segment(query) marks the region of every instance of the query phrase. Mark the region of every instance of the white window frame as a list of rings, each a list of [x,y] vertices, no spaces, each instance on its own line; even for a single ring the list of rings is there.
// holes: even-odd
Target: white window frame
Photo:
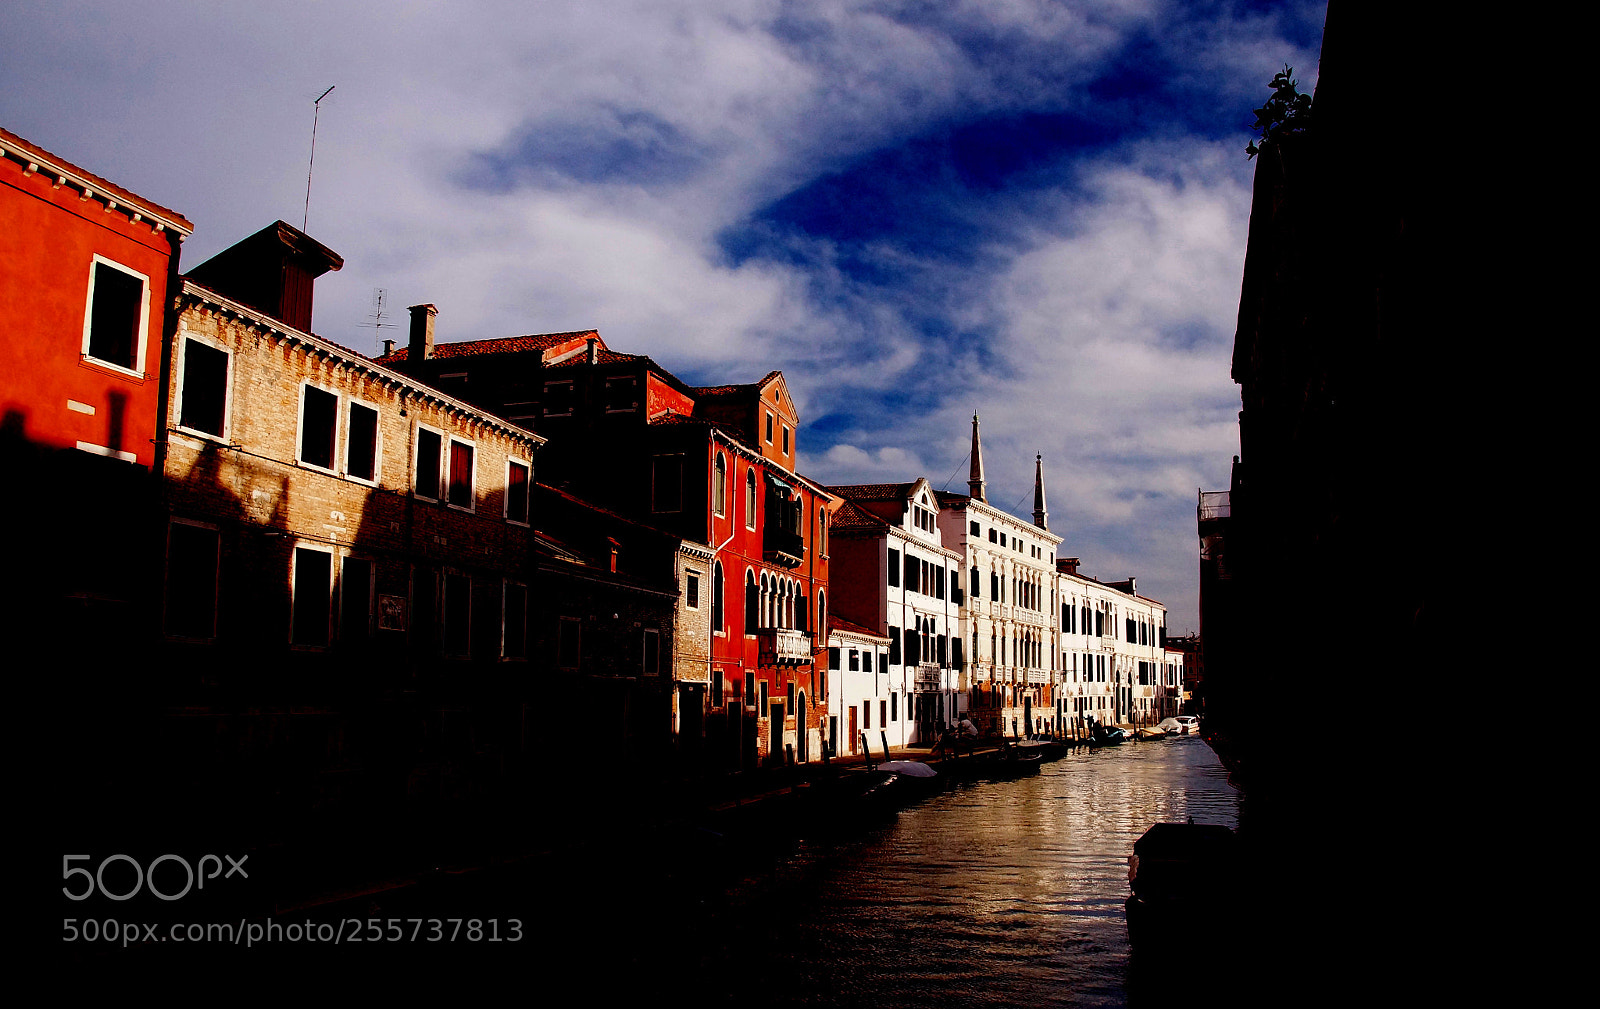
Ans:
[[[746,508],[745,524],[746,530],[753,530],[757,528],[756,517],[759,495],[759,481],[755,474],[755,466],[748,466],[746,470],[746,476],[741,494]]]
[[[451,509],[467,513],[475,513],[477,496],[476,473],[478,458],[476,440],[450,434],[445,437],[441,473],[443,499]],[[451,447],[457,443],[467,446],[472,452],[472,463],[468,489],[468,504],[464,506],[455,504],[450,501],[452,485]]]
[[[413,438],[414,443],[411,474],[411,492],[414,497],[434,503],[444,500],[444,490],[446,483],[446,449],[450,436],[443,430],[420,422],[416,423],[416,434]],[[424,430],[439,436],[439,455],[437,461],[438,486],[435,487],[433,497],[420,492],[417,486],[419,471],[418,463],[421,456],[421,439],[420,435]]]
[[[151,296],[149,276],[97,253],[92,255],[89,271],[81,349],[82,359],[123,374],[142,379],[145,375]],[[94,304],[96,269],[100,263],[141,280],[142,289],[138,333],[135,350],[136,367],[132,369],[91,355],[90,350]]]
[[[765,431],[765,442],[770,445],[774,443],[774,431],[775,415],[770,411],[765,411],[766,422]]]
[[[381,483],[383,454],[382,423],[382,413],[377,404],[355,396],[346,396],[344,404],[344,447],[339,456],[341,471],[346,478],[365,486],[376,487]],[[370,479],[354,475],[349,472],[349,456],[351,443],[350,426],[357,406],[374,412],[374,446],[373,475]]]
[[[185,328],[178,331],[177,375],[175,384],[173,410],[174,426],[185,434],[205,440],[227,444],[231,434],[231,417],[233,401],[232,386],[234,371],[234,356],[231,348],[212,338],[189,331]],[[224,397],[222,433],[217,435],[182,425],[184,387],[187,371],[187,348],[185,342],[189,340],[193,340],[211,349],[224,353],[228,359],[224,382]]]
[[[338,576],[342,569],[340,550],[330,545],[313,541],[294,540],[290,545],[289,564],[290,604],[288,638],[291,649],[299,651],[326,651],[337,639],[337,628],[335,621],[338,598],[336,593]],[[329,583],[327,589],[329,603],[325,617],[327,624],[327,644],[311,645],[295,643],[295,630],[294,621],[296,606],[296,597],[299,591],[296,558],[301,549],[329,555]]]
[[[308,380],[302,380],[299,385],[294,451],[295,460],[298,465],[314,471],[340,476],[338,468],[342,459],[341,418],[344,397],[338,391]],[[333,420],[332,468],[308,462],[302,456],[304,441],[304,411],[308,388],[333,396],[335,413]]]
[[[695,580],[697,588],[696,599],[703,593],[703,572],[697,569],[685,569],[685,579],[684,604],[686,609],[697,611],[701,608],[701,604],[697,601],[693,603],[689,602],[690,596],[687,587],[690,579]]]
[[[724,517],[727,509],[726,504],[728,485],[728,466],[726,453],[719,451],[715,454],[713,465],[713,511],[715,516]],[[717,486],[717,477],[720,467],[721,487]]]
[[[503,516],[509,523],[527,528],[531,522],[533,487],[533,466],[530,460],[508,455],[504,473],[503,512]],[[525,507],[528,513],[521,519],[512,517],[509,510],[510,500],[509,493],[511,485],[510,476],[511,468],[513,464],[523,466],[527,471]]]

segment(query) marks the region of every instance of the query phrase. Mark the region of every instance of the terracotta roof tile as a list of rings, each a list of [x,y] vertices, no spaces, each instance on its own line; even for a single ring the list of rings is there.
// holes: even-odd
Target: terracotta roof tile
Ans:
[[[435,343],[433,359],[440,359],[499,354],[542,352],[562,343],[591,337],[599,339],[599,333],[593,329],[560,333],[526,335],[522,336],[447,343]],[[401,346],[394,351],[376,359],[382,363],[404,362],[408,354],[408,347]],[[601,350],[606,351],[602,341]]]
[[[842,618],[830,613],[828,617],[830,631],[840,631],[878,638],[888,637],[864,626]]]
[[[852,530],[881,531],[888,528],[887,522],[865,511],[847,499],[844,503],[834,514],[830,521],[831,528],[835,533]]]
[[[843,497],[854,500],[873,501],[902,499],[908,495],[916,481],[901,483],[890,483],[829,486],[829,490]]]

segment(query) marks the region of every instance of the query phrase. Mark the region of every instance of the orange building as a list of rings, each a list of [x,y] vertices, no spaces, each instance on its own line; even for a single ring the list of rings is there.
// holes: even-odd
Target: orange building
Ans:
[[[0,286],[0,326],[11,336],[0,343],[0,397],[6,437],[50,448],[75,449],[151,468],[158,422],[161,352],[169,296],[177,270],[180,243],[193,231],[185,217],[80,168],[0,128]]]

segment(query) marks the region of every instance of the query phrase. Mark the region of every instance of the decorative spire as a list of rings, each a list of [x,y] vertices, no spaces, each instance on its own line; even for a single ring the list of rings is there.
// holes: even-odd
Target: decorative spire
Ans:
[[[971,460],[968,484],[970,497],[975,500],[986,503],[984,472],[981,453],[978,415],[975,411],[972,426],[972,442],[970,456]]]
[[[1036,455],[1036,473],[1034,493],[1033,522],[1037,527],[1048,531],[1047,510],[1045,492],[1042,471],[1042,455]]]

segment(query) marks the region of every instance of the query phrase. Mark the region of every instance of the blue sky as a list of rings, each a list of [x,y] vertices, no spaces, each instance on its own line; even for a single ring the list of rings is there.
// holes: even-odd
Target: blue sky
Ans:
[[[1168,604],[1174,631],[1197,627],[1195,490],[1224,488],[1237,440],[1238,393],[1228,374],[1249,208],[1248,124],[1273,72],[1291,63],[1305,91],[1314,85],[1325,3],[1121,2],[727,2],[102,4],[17,1],[0,9],[0,125],[191,218],[186,268],[276,219],[302,221],[313,99],[336,84],[322,106],[308,232],[346,257],[345,269],[318,282],[318,334],[372,353],[372,291],[384,287],[402,340],[405,305],[433,301],[443,341],[596,327],[614,349],[649,354],[693,383],[750,381],[781,367],[802,410],[801,470],[828,483],[927,478],[963,490],[971,413],[981,413],[992,503],[1027,514],[1035,453],[1044,454],[1053,529],[1088,573],[1110,580],[1137,574],[1142,591]]]

